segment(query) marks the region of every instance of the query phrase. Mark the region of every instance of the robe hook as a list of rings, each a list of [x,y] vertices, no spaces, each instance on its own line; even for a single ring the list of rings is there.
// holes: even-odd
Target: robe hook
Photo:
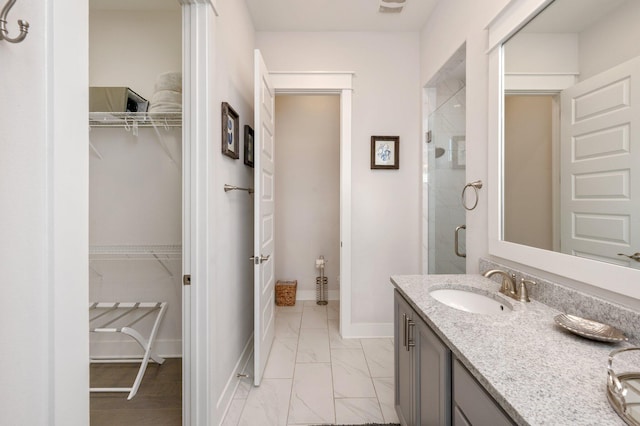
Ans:
[[[17,43],[21,42],[25,39],[28,32],[29,26],[29,22],[22,20],[18,20],[18,24],[20,29],[20,34],[14,38],[8,37],[7,22],[7,16],[9,12],[14,5],[17,0],[8,0],[0,13],[0,40],[5,40],[11,43]]]

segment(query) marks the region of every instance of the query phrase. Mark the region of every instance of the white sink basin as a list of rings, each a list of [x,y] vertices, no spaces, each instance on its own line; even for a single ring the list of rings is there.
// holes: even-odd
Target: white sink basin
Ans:
[[[462,311],[480,314],[499,314],[512,312],[512,306],[494,299],[488,296],[468,290],[456,289],[435,289],[430,291],[431,296],[443,304]]]

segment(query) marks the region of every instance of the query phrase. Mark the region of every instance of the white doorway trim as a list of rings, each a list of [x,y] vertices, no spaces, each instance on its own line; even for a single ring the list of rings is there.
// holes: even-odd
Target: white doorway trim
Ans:
[[[208,122],[209,118],[208,83],[211,77],[209,68],[210,54],[208,40],[210,30],[209,7],[217,17],[215,5],[208,0],[180,0],[182,5],[183,73],[183,235],[183,274],[191,276],[191,285],[182,285],[182,323],[183,375],[182,424],[186,426],[211,424],[210,395],[210,370],[215,354],[211,351],[209,342],[215,341],[215,336],[209,334],[208,326],[209,318],[207,286],[209,271],[207,259],[207,239],[208,231],[207,216],[208,184]]]
[[[351,209],[351,186],[352,150],[351,146],[352,120],[352,82],[355,72],[270,72],[271,80],[276,94],[340,94],[340,242],[341,246],[340,255],[339,289],[340,307],[340,334],[344,337],[355,337],[351,314]]]
[[[32,124],[42,133],[42,140],[34,140],[29,143],[45,146],[41,156],[33,156],[34,166],[43,169],[26,189],[40,192],[41,200],[30,214],[29,222],[41,227],[47,234],[42,240],[24,240],[33,254],[34,267],[41,271],[41,279],[30,292],[34,300],[24,302],[44,311],[33,317],[33,322],[16,324],[15,316],[6,324],[27,333],[33,332],[28,327],[44,327],[33,335],[43,337],[38,346],[25,339],[24,346],[40,352],[32,368],[34,382],[46,386],[37,393],[41,399],[31,400],[35,413],[9,412],[9,419],[21,419],[26,423],[41,421],[52,426],[89,424],[89,369],[88,262],[89,196],[88,105],[88,2],[63,0],[25,6],[33,15],[33,30],[22,45],[18,45],[11,60],[21,64],[45,62],[41,80],[33,83],[44,87],[44,104],[33,109]],[[19,389],[3,386],[15,398],[24,398]],[[18,109],[16,113],[9,111],[9,117],[18,117],[18,126],[23,113]],[[25,78],[18,78],[16,84],[24,84]],[[19,276],[16,285],[32,284],[20,282]],[[15,376],[9,374],[9,385]],[[10,405],[13,398],[5,395]],[[19,220],[20,228],[27,222]],[[11,182],[19,187],[23,182]],[[17,142],[3,139],[2,143]]]

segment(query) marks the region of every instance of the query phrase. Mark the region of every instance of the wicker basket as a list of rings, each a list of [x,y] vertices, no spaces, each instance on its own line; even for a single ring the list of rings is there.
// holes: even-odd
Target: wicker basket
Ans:
[[[277,281],[275,288],[275,301],[277,306],[294,306],[296,299],[297,280],[293,281]]]

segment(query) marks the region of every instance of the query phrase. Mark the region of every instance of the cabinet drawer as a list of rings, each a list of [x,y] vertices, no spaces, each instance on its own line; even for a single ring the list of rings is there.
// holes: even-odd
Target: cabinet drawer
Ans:
[[[453,410],[453,426],[471,426],[467,421],[466,419],[458,407],[454,405]]]
[[[474,426],[493,425],[491,426],[515,425],[492,398],[471,375],[456,358],[453,365],[453,391],[454,407],[460,409],[461,413],[456,413],[454,408],[454,416],[466,419],[469,423],[458,423],[463,425],[468,424]]]

